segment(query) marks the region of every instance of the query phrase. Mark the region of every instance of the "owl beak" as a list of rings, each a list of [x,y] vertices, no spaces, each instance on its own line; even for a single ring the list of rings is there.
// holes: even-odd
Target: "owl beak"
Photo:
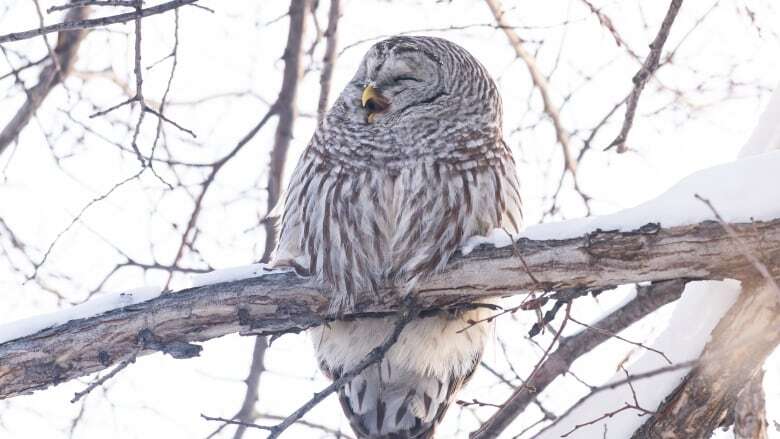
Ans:
[[[379,92],[376,88],[371,85],[369,85],[364,88],[361,99],[362,105],[368,112],[367,118],[369,123],[373,123],[377,114],[382,112],[388,108],[389,104],[388,100],[383,96]]]

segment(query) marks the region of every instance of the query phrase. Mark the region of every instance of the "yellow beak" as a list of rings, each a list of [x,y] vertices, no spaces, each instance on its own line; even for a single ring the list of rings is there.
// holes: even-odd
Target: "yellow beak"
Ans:
[[[389,101],[383,96],[372,86],[368,84],[363,91],[361,99],[362,105],[367,111],[367,123],[374,123],[378,115],[386,110],[389,106]]]
[[[380,96],[377,90],[373,86],[369,85],[363,90],[362,97],[362,106],[365,108],[368,102],[373,99],[376,100],[380,100]]]

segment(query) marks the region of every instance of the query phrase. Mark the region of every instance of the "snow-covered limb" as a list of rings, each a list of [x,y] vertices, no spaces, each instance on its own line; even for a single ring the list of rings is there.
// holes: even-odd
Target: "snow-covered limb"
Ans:
[[[186,357],[188,343],[202,341],[236,332],[266,333],[295,332],[321,323],[328,307],[327,299],[314,285],[292,273],[279,273],[260,277],[193,288],[109,311],[96,316],[71,321],[0,345],[0,398],[7,398],[101,370],[135,355],[160,351]],[[719,223],[708,221],[702,223],[665,229],[653,224],[629,232],[597,231],[574,239],[537,241],[519,239],[514,246],[500,248],[481,246],[468,255],[455,258],[446,271],[421,283],[418,289],[419,304],[427,308],[439,308],[495,296],[507,296],[533,290],[551,290],[565,288],[601,288],[629,283],[681,278],[692,279],[755,279],[755,270]],[[765,256],[773,275],[780,273],[780,219],[763,222],[732,224],[747,247]],[[398,304],[362,301],[352,315],[356,317],[395,312]]]
[[[760,375],[766,358],[780,342],[780,315],[777,311],[778,292],[773,285],[766,284],[758,287],[747,288],[736,303],[720,321],[712,333],[712,338],[702,353],[697,366],[666,398],[651,417],[631,437],[636,439],[662,437],[709,437],[716,428],[733,423],[737,402],[742,394],[749,388],[756,376]],[[761,438],[765,436],[754,434],[746,437]],[[763,413],[754,414],[763,421]],[[617,435],[613,437],[630,437]]]

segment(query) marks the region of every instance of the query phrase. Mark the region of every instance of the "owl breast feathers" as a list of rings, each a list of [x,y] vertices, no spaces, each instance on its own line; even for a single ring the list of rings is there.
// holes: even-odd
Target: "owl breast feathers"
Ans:
[[[376,44],[366,54],[357,71],[322,122],[297,165],[287,190],[274,264],[293,266],[310,275],[330,293],[332,313],[346,312],[387,295],[413,294],[417,281],[441,269],[467,238],[498,228],[517,233],[521,225],[519,184],[511,152],[502,139],[501,103],[496,86],[483,67],[463,48],[443,39],[427,37],[395,37]],[[444,314],[419,319],[409,324],[381,362],[365,370],[340,391],[340,400],[357,436],[364,438],[430,438],[455,394],[478,364],[489,328],[483,323],[463,331],[469,320],[478,320],[484,311],[474,310],[456,316]],[[349,371],[390,334],[395,319],[380,318],[337,322],[311,331],[321,368],[331,377]]]

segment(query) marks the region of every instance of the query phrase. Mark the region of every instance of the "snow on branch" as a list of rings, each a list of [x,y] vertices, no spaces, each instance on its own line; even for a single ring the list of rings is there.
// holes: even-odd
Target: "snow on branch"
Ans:
[[[454,258],[445,271],[419,283],[416,294],[417,303],[427,311],[466,304],[490,297],[515,295],[533,291],[546,291],[603,289],[629,283],[678,279],[696,280],[730,278],[749,281],[760,277],[744,250],[761,254],[772,277],[780,274],[780,211],[765,200],[776,199],[780,185],[780,151],[702,171],[686,179],[654,201],[600,219],[576,220],[530,228],[523,237],[514,240],[486,239],[487,243]],[[261,276],[209,284],[167,294],[137,304],[135,299],[118,303],[119,307],[92,316],[87,312],[71,314],[72,321],[56,315],[49,321],[57,324],[32,334],[19,330],[17,323],[0,327],[0,357],[0,399],[23,394],[132,360],[135,356],[160,351],[181,359],[198,355],[201,347],[192,344],[232,333],[253,334],[274,334],[297,332],[322,323],[327,319],[328,299],[317,286],[291,272],[273,273]],[[398,312],[399,300],[376,304],[368,294],[346,318],[370,317]],[[732,230],[715,221],[708,207],[693,197],[694,191],[710,199]],[[740,245],[735,245],[733,234],[739,235]],[[3,335],[14,331],[15,340]]]
[[[190,344],[236,332],[274,334],[299,331],[322,323],[328,306],[327,298],[307,280],[289,272],[193,288],[109,311],[99,315],[71,321],[0,345],[0,398],[7,398],[101,370],[135,355],[160,351],[182,359],[197,354],[199,349]],[[508,296],[534,290],[555,290],[569,288],[595,289],[637,282],[684,278],[689,279],[754,278],[755,270],[719,224],[708,222],[665,229],[654,223],[630,232],[598,231],[573,239],[535,241],[523,238],[514,245],[502,248],[482,246],[467,256],[457,257],[446,271],[420,284],[418,300],[426,309],[447,307],[496,296]],[[748,247],[767,256],[768,261],[780,261],[780,219],[763,222],[731,224]],[[375,303],[364,301],[358,304],[358,311],[348,317],[374,316],[396,312],[399,303]],[[780,273],[780,263],[767,267],[775,274]]]

